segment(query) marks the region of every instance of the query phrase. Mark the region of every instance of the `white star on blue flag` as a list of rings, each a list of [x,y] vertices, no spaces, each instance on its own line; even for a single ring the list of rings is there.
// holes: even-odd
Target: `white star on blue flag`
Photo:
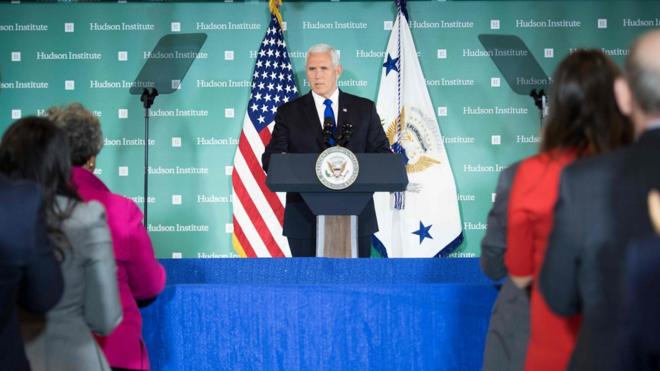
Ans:
[[[293,77],[293,71],[283,38],[283,33],[277,20],[273,15],[266,35],[261,44],[254,70],[250,100],[248,104],[248,115],[258,133],[272,122],[278,106],[298,96]]]

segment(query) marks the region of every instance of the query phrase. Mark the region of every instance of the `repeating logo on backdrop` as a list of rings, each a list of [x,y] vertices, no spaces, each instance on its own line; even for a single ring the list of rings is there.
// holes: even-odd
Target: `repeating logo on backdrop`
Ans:
[[[387,127],[386,134],[391,145],[394,151],[403,154],[406,162],[406,169],[408,173],[420,172],[430,167],[441,163],[440,159],[431,156],[440,153],[442,144],[440,139],[431,128],[435,126],[433,118],[427,116],[418,107],[404,107],[401,111],[398,119],[401,124],[400,134],[397,136],[397,123],[396,119]]]
[[[341,190],[347,188],[355,182],[359,172],[359,164],[356,156],[349,150],[343,147],[335,146],[327,149],[321,153],[317,159],[315,168],[317,177],[322,184],[328,188],[335,190]]]

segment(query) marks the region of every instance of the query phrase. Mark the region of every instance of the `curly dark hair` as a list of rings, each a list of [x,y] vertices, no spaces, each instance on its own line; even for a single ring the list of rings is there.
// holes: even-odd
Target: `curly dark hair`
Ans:
[[[103,136],[99,120],[93,113],[88,110],[80,103],[74,103],[61,107],[52,107],[48,109],[47,114],[48,118],[54,122],[59,128],[63,129],[67,136],[71,152],[71,161],[74,166],[81,166],[87,162],[92,156],[96,156],[101,151],[103,144]]]
[[[628,118],[621,113],[616,102],[613,89],[614,82],[622,73],[610,58],[598,49],[579,49],[563,59],[555,71],[550,94],[550,112],[545,122],[541,151],[547,151],[557,148],[576,148],[580,155],[604,153],[625,145],[633,141],[633,127]]]

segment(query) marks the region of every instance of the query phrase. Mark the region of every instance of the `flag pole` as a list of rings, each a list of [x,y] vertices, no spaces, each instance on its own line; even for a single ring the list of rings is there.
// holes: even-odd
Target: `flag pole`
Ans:
[[[281,0],[270,0],[268,4],[270,13],[268,27],[258,50],[252,76],[252,86],[237,150],[235,154],[232,175],[233,203],[232,232],[232,244],[237,254],[242,257],[271,257],[290,256],[287,239],[282,234],[285,196],[270,191],[265,183],[266,177],[260,159],[263,153],[263,148],[270,140],[275,116],[278,106],[298,97],[294,74],[283,37],[283,20],[280,12]],[[266,94],[273,99],[267,100],[263,99]],[[274,92],[269,92],[274,86],[278,86]]]
[[[269,0],[269,9],[271,13],[275,16],[282,29],[282,31],[284,31],[283,26],[283,22],[281,14],[279,9],[282,3],[282,0]]]
[[[397,44],[398,62],[399,66],[397,76],[397,105],[398,115],[396,116],[397,142],[401,141],[401,137],[403,130],[403,124],[402,120],[405,116],[401,102],[401,77],[403,70],[401,47],[401,16],[402,14],[407,18],[406,0],[396,0],[397,10]],[[392,195],[393,199],[393,205],[395,209],[400,210],[405,209],[405,191],[400,192],[396,192]],[[402,147],[398,146],[398,151],[400,151]]]

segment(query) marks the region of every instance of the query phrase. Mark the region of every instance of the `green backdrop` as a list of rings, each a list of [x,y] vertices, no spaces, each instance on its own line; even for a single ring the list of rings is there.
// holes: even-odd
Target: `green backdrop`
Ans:
[[[142,203],[144,114],[138,97],[129,94],[129,87],[159,38],[170,33],[204,32],[209,36],[177,92],[156,98],[150,128],[149,228],[158,257],[236,257],[231,245],[231,167],[250,92],[249,87],[255,56],[269,20],[267,2],[227,3],[144,3],[0,4],[0,133],[17,117],[42,113],[51,105],[80,101],[100,117],[107,142],[98,159],[98,175],[114,190]],[[498,173],[503,167],[538,150],[539,115],[531,97],[513,91],[478,39],[479,34],[518,36],[549,76],[560,59],[576,47],[602,48],[621,64],[633,37],[660,24],[660,3],[644,2],[471,1],[467,2],[411,2],[408,6],[412,31],[455,175],[466,240],[453,256],[477,256]],[[309,89],[304,77],[304,53],[311,44],[325,41],[339,48],[344,71],[339,86],[349,92],[375,100],[383,55],[395,14],[392,2],[286,2],[282,8],[288,47],[301,92]],[[512,49],[500,53],[512,55],[520,52]],[[525,91],[525,81],[521,80],[518,87]]]

